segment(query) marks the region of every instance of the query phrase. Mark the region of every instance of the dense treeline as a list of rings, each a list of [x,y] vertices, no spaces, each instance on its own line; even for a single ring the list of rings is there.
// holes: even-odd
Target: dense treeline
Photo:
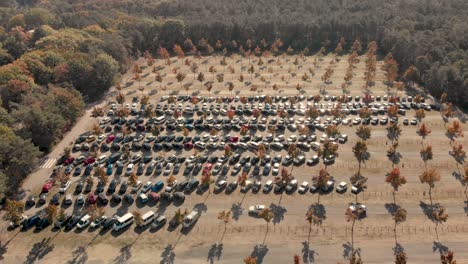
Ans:
[[[0,124],[12,140],[23,140],[23,145],[45,151],[71,126],[83,110],[83,102],[98,99],[130,65],[132,58],[140,55],[147,50],[157,56],[160,46],[172,51],[175,44],[180,44],[186,52],[193,49],[187,39],[191,40],[200,53],[254,51],[257,46],[262,50],[269,49],[276,39],[281,39],[280,51],[299,52],[306,50],[312,53],[322,50],[333,52],[341,38],[345,40],[342,47],[345,51],[350,51],[354,40],[359,38],[364,48],[372,40],[376,41],[380,58],[391,52],[398,63],[401,77],[406,73],[411,82],[418,82],[436,97],[447,91],[448,100],[468,109],[468,2],[464,0],[439,1],[435,0],[340,0],[336,1],[318,0],[246,0],[242,1],[214,0],[145,1],[137,0],[103,0],[97,1],[75,0],[0,0],[0,92],[2,105],[0,109]],[[10,164],[9,158],[1,156],[0,161],[0,181],[7,175],[3,182],[25,176],[27,167]],[[29,156],[38,157],[41,152],[31,151]],[[9,147],[0,146],[2,154]],[[11,173],[16,170],[22,173]]]

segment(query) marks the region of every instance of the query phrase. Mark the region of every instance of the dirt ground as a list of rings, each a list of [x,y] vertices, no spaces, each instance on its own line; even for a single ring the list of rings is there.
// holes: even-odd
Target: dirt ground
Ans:
[[[236,191],[232,194],[193,194],[187,197],[182,209],[199,208],[203,213],[197,224],[188,232],[161,230],[129,230],[120,234],[88,230],[67,232],[46,230],[36,233],[32,230],[24,232],[6,230],[6,222],[0,226],[0,263],[238,263],[242,263],[242,259],[249,255],[257,257],[257,263],[293,263],[294,254],[300,255],[304,263],[332,263],[345,262],[351,243],[351,223],[345,221],[344,211],[355,198],[351,193],[339,194],[335,192],[326,195],[310,194],[245,194]],[[408,181],[396,194],[396,202],[408,211],[408,220],[397,226],[395,237],[393,220],[387,208],[393,202],[392,189],[384,180],[386,172],[390,170],[391,164],[385,154],[389,144],[384,125],[373,126],[372,137],[368,141],[370,159],[362,166],[362,174],[368,178],[368,189],[358,196],[360,202],[368,205],[368,217],[356,222],[354,233],[354,247],[359,249],[364,263],[394,263],[393,249],[396,240],[408,255],[408,263],[440,263],[439,251],[453,250],[458,263],[468,263],[468,198],[465,188],[455,176],[464,168],[449,155],[450,141],[445,134],[446,125],[438,112],[430,111],[424,120],[432,131],[425,141],[433,146],[434,158],[427,163],[438,170],[442,176],[432,192],[433,202],[443,204],[449,215],[448,222],[436,226],[424,213],[429,203],[428,186],[421,184],[418,177],[425,167],[420,157],[421,138],[416,134],[416,126],[404,126],[399,148],[402,157],[400,163],[402,174],[406,176]],[[319,93],[319,88],[323,85],[329,95],[342,95],[341,87],[348,64],[346,55],[337,63],[329,85],[324,85],[320,79],[333,57],[327,56],[317,63],[320,67],[313,66],[314,57],[300,58],[296,56],[273,58],[275,62],[270,63],[265,59],[261,70],[256,57],[250,59],[260,77],[247,73],[248,59],[236,56],[227,59],[227,65],[234,68],[234,74],[219,64],[221,57],[187,58],[198,63],[199,71],[205,72],[205,81],[214,80],[214,87],[210,94],[206,89],[199,90],[201,84],[183,61],[172,58],[173,64],[168,66],[158,59],[155,64],[165,68],[160,71],[163,77],[162,85],[156,81],[150,67],[144,67],[141,82],[131,80],[133,74],[129,72],[124,77],[123,91],[129,103],[133,96],[149,94],[152,102],[164,95],[193,93],[206,96],[231,95],[225,84],[228,80],[234,83],[233,95],[269,94],[292,95],[299,94],[295,87],[298,83],[304,87],[304,95],[314,95]],[[349,181],[349,177],[357,171],[358,165],[351,150],[357,139],[354,126],[340,126],[340,132],[349,135],[349,141],[339,147],[339,157],[334,165],[327,168],[336,181]],[[55,158],[79,135],[92,127],[91,107],[50,154],[49,158]],[[312,226],[309,234],[309,225],[304,218],[307,208],[318,201],[324,206],[326,218],[320,226]],[[37,170],[24,184],[24,195],[37,192],[51,172],[51,168]],[[255,204],[264,204],[274,209],[274,218],[268,226],[264,220],[247,216],[248,207]],[[350,95],[362,95],[364,91],[364,57],[357,65],[350,89]],[[320,168],[303,166],[293,170],[293,175],[300,181],[310,181]],[[383,83],[384,73],[379,69],[375,86],[370,88],[371,95],[384,95],[388,90]],[[170,217],[177,208],[172,203],[169,207],[157,206],[140,208],[144,212],[151,209]],[[234,218],[225,226],[216,217],[221,210],[231,210]],[[244,80],[257,85],[259,91],[253,92],[238,80],[242,63]],[[211,65],[215,65],[218,74],[224,72],[224,81],[220,84],[213,74],[208,71]],[[182,84],[177,82],[173,69],[188,74]],[[310,82],[304,82],[300,77],[306,72],[310,75],[309,68],[313,69],[315,73]],[[115,90],[111,90],[102,105],[114,100]],[[273,83],[280,87],[278,93],[270,88]],[[110,215],[117,210],[108,206],[106,210]],[[456,139],[466,146],[467,138]],[[407,112],[407,117],[414,117],[414,110]],[[188,93],[183,87],[191,83]],[[293,78],[288,71],[297,73]],[[167,87],[166,92],[161,89],[161,85]],[[282,75],[289,82],[281,81]],[[147,65],[141,59],[139,65]],[[463,127],[466,132],[468,127],[463,123]],[[296,57],[300,63],[295,66]],[[143,92],[137,89],[144,86]],[[228,175],[229,180],[236,179]],[[126,208],[131,212],[135,208]]]

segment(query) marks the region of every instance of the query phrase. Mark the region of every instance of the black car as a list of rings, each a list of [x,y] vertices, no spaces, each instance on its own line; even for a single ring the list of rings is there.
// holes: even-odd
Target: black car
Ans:
[[[34,206],[36,202],[35,203],[36,197],[37,196],[32,195],[30,196],[29,196],[26,202],[26,205],[30,207]]]
[[[80,216],[75,215],[71,217],[71,218],[65,226],[66,231],[67,230],[70,230],[74,228],[77,224],[81,218]]]
[[[121,194],[125,193],[128,187],[128,182],[126,181],[124,182],[120,185],[119,194]]]
[[[114,193],[117,185],[117,181],[118,180],[114,179],[110,182],[108,189],[107,188],[107,193],[111,194]]]
[[[113,194],[111,199],[113,199],[111,200],[117,204],[119,204],[121,201],[121,197],[119,195],[115,194]]]
[[[107,229],[108,229],[112,228],[114,224],[117,220],[116,218],[112,217],[113,218],[106,219],[102,224],[102,228]]]
[[[80,194],[82,192],[84,185],[84,184],[81,180],[76,186],[75,190],[75,194]]]
[[[59,205],[60,201],[59,203],[60,196],[59,194],[55,194],[54,196],[53,194],[52,200],[51,198],[50,204],[55,205]]]
[[[50,225],[50,223],[47,217],[43,218],[37,222],[36,227],[37,230],[41,230],[45,228]]]
[[[85,186],[84,193],[88,193],[91,192],[93,185],[92,183],[89,183]]]
[[[98,198],[99,202],[103,205],[107,205],[109,201],[105,194],[104,193],[100,193],[98,196]]]
[[[197,188],[200,182],[198,181],[200,180],[195,179],[191,179],[188,183],[186,187],[185,186],[185,191],[187,192],[191,192]]]
[[[186,180],[184,181],[183,181],[176,186],[175,191],[184,191],[187,185],[188,185],[188,181]]]
[[[132,204],[134,202],[134,198],[129,194],[125,194],[124,197],[124,201],[128,204]]]

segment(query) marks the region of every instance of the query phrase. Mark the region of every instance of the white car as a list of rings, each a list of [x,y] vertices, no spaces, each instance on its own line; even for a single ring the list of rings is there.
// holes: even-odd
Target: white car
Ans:
[[[249,209],[249,214],[254,214],[258,215],[260,213],[266,208],[265,205],[253,205],[255,206],[250,206]]]
[[[102,223],[106,220],[107,220],[107,216],[103,216],[99,218],[98,218],[91,222],[90,227],[92,228],[96,228],[100,226],[101,226]]]
[[[273,175],[277,175],[279,172],[280,165],[279,163],[275,163],[273,166],[272,171]]]
[[[150,190],[152,186],[152,182],[151,181],[147,181],[143,186],[141,190],[142,193],[146,193]]]
[[[346,191],[347,189],[347,183],[345,182],[340,182],[336,188],[336,191],[341,193]]]
[[[165,175],[169,175],[170,174],[173,167],[173,164],[172,163],[168,163],[165,168],[164,173]]]
[[[286,187],[286,191],[289,192],[294,191],[297,187],[298,181],[295,179],[294,179],[290,181]]]
[[[308,191],[309,187],[309,183],[306,181],[305,181],[299,186],[298,191],[300,193],[306,193]]]
[[[367,212],[367,207],[363,204],[358,203],[354,203],[350,205],[349,208],[352,212],[356,212],[360,215],[364,214],[364,216]]]
[[[107,156],[106,155],[102,155],[98,157],[97,162],[99,164],[103,164],[106,160]]]
[[[266,192],[270,192],[273,187],[273,182],[272,180],[268,180],[265,184],[263,188],[263,192],[268,193]]]
[[[71,181],[66,181],[68,182],[63,183],[60,188],[60,190],[59,188],[60,193],[65,193],[71,184]]]
[[[91,222],[91,216],[87,214],[81,218],[77,224],[77,227],[80,229],[84,228],[90,224]]]
[[[242,185],[241,192],[247,192],[252,186],[252,182],[248,180],[246,181],[245,182],[245,183],[243,187]]]
[[[206,147],[206,143],[200,141],[196,141],[198,142],[195,142],[195,146],[201,149],[205,149]]]
[[[170,192],[177,186],[178,182],[179,181],[175,180],[169,185],[168,183],[167,186],[166,185],[165,190],[166,192]]]

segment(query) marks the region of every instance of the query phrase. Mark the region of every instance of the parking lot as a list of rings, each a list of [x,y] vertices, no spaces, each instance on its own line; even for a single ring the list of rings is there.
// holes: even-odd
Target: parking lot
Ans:
[[[226,263],[238,263],[228,254],[250,254],[252,245],[269,244],[270,248],[267,258],[279,257],[275,252],[283,252],[274,240],[294,241],[308,238],[308,225],[304,219],[307,208],[318,201],[325,206],[327,218],[323,227],[316,228],[317,247],[322,249],[322,255],[315,257],[323,261],[341,251],[341,244],[349,239],[349,227],[344,219],[344,210],[357,199],[349,177],[357,170],[358,164],[351,149],[358,140],[356,129],[362,125],[368,125],[373,131],[368,143],[370,159],[362,165],[362,174],[368,177],[368,189],[356,191],[360,202],[367,206],[368,217],[359,223],[356,238],[362,241],[363,252],[371,259],[378,259],[383,249],[370,246],[377,239],[383,245],[386,237],[394,234],[377,229],[393,225],[391,218],[383,205],[393,199],[390,189],[384,182],[385,172],[392,167],[384,153],[391,141],[386,137],[386,126],[398,122],[403,130],[400,146],[403,157],[401,164],[402,170],[408,176],[408,183],[398,197],[402,205],[408,209],[411,217],[401,228],[412,228],[428,222],[415,199],[424,199],[427,188],[419,183],[418,176],[425,166],[419,157],[420,139],[416,132],[420,122],[415,116],[415,109],[425,109],[426,116],[423,122],[429,125],[433,131],[428,140],[434,148],[434,160],[430,162],[444,175],[438,189],[434,190],[434,197],[447,207],[452,217],[443,236],[451,236],[450,246],[457,248],[459,239],[449,228],[464,228],[464,214],[459,183],[450,176],[455,165],[447,154],[449,147],[444,125],[437,108],[430,100],[416,103],[414,97],[402,96],[397,104],[398,118],[387,116],[388,108],[396,104],[387,96],[377,95],[364,99],[364,94],[354,91],[353,96],[327,95],[281,95],[257,96],[163,95],[151,96],[147,104],[142,104],[140,96],[129,96],[122,105],[111,98],[105,106],[105,116],[96,118],[89,124],[88,131],[79,135],[70,146],[70,155],[57,155],[55,163],[44,161],[56,184],[42,183],[29,194],[34,196],[34,205],[27,207],[26,214],[30,217],[36,214],[44,216],[44,209],[51,203],[65,209],[69,222],[63,224],[68,231],[59,236],[68,241],[70,247],[80,246],[80,238],[87,241],[97,233],[96,248],[89,249],[89,254],[96,256],[98,247],[114,257],[102,243],[111,245],[114,249],[136,238],[143,247],[132,249],[136,252],[144,252],[144,245],[157,237],[160,245],[152,245],[161,253],[168,244],[177,245],[176,254],[183,259],[182,263],[199,263],[200,253],[190,255],[190,247],[201,248],[205,255],[211,243],[225,243]],[[155,222],[149,223],[141,230],[132,225],[122,230],[105,232],[105,228],[90,226],[92,221],[78,229],[78,220],[90,212],[86,209],[94,204],[101,209],[108,220],[138,211],[142,216],[152,210],[155,214],[153,221],[162,215],[168,219],[163,228]],[[190,212],[194,209],[201,212],[200,219],[187,231],[175,232],[170,223],[179,209]],[[420,251],[415,245],[422,240],[432,238],[432,233],[423,230],[410,236],[402,235],[408,245],[409,251],[419,256],[432,252],[430,248]],[[265,230],[265,221],[248,214],[250,206],[262,205],[274,211],[273,229]],[[331,174],[331,182],[326,189],[318,188],[312,180],[324,167]],[[222,210],[232,211],[232,220],[228,226],[225,240],[217,215]],[[323,157],[320,153],[326,144],[339,147],[335,155]],[[285,171],[294,178],[285,185],[277,179]],[[51,223],[35,236],[46,236],[56,223]],[[129,115],[123,118],[117,116],[121,108],[129,109]],[[370,116],[366,118],[359,115],[363,108],[369,108]],[[241,238],[245,240],[233,249],[233,241]],[[209,186],[205,184],[207,174],[213,182]],[[290,250],[299,254],[302,249],[298,246]],[[145,259],[136,257],[135,263],[144,263]],[[141,231],[148,231],[148,235],[140,237]],[[374,231],[366,231],[369,226]]]

